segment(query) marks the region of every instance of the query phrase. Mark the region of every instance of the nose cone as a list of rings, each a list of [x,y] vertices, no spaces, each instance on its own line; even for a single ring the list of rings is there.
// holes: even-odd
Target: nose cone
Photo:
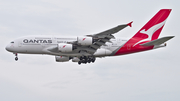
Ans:
[[[7,46],[4,48],[8,51],[9,51],[9,47]]]
[[[12,47],[10,47],[10,44],[6,46],[5,49],[10,52],[12,52]]]

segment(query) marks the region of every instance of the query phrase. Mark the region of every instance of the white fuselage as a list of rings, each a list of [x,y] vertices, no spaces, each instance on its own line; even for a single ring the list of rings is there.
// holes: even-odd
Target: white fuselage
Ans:
[[[23,37],[15,40],[10,43],[6,48],[9,51],[15,53],[33,54],[46,54],[53,55],[64,56],[62,55],[71,56],[78,56],[79,53],[77,48],[77,51],[75,51],[66,53],[60,52],[57,53],[57,52],[48,51],[48,49],[52,49],[54,47],[58,47],[56,46],[60,43],[71,43],[77,41],[77,37],[65,38],[60,37],[44,36],[29,36],[27,37]],[[94,56],[98,57],[107,56],[111,56],[113,53],[114,52],[126,43],[128,41],[125,39],[117,38],[109,40],[112,42],[106,42],[106,44],[102,46],[98,49],[96,51],[94,54]],[[78,50],[82,50],[84,48],[82,47]]]

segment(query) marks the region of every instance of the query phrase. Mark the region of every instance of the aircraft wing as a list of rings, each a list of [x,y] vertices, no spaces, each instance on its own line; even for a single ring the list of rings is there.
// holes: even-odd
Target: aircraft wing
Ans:
[[[132,22],[129,22],[131,23],[120,25],[118,26],[102,32],[97,34],[90,35],[86,35],[89,37],[93,37],[93,39],[95,39],[94,43],[91,45],[84,47],[80,46],[82,47],[77,47],[80,48],[82,50],[86,50],[87,51],[91,54],[92,54],[99,48],[103,45],[105,45],[106,42],[111,42],[110,39],[115,37],[111,34],[114,34],[118,32],[128,26],[132,27],[130,26],[132,26]]]
[[[88,36],[102,38],[104,38],[108,36],[118,32],[128,26],[132,27],[130,26],[132,26],[132,22],[129,22],[131,23],[120,25],[118,26],[110,29],[97,34],[90,35],[86,35]]]
[[[93,42],[92,45],[85,46],[79,45],[78,46],[77,41],[70,43],[68,44],[71,44],[76,45],[76,49],[74,51],[73,49],[73,54],[74,54],[78,56],[89,56],[94,54],[98,48],[100,48],[103,44],[104,46],[106,42],[111,42],[110,39],[115,37],[111,34],[114,34],[118,32],[128,26],[132,27],[131,26],[132,22],[129,22],[131,23],[120,25],[118,26],[105,31],[97,34],[90,35],[86,35],[87,37],[91,37],[93,38]],[[59,55],[66,56],[74,56],[70,53],[67,54],[63,53],[61,54],[58,50],[57,46],[55,47],[49,47],[47,50],[50,52],[54,53],[58,53]]]

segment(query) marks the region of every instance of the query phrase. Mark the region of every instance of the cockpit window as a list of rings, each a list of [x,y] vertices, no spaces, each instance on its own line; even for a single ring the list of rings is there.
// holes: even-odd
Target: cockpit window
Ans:
[[[13,43],[14,43],[14,41],[10,42]]]

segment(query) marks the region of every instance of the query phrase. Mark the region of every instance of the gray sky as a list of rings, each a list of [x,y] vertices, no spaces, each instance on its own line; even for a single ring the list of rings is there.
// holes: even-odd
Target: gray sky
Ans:
[[[121,101],[171,101],[180,101],[180,74],[179,61],[180,55],[179,36],[180,9],[178,0],[124,0],[126,1],[117,0],[71,0],[0,0],[0,41],[1,39],[0,48],[1,52],[0,53],[0,101],[37,101],[41,100],[46,101],[93,101],[91,100],[100,101]],[[128,55],[98,59],[95,64],[79,65],[76,63],[69,62],[63,63],[56,63],[54,56],[42,55],[31,55],[19,54],[19,62],[14,61],[14,55],[5,50],[5,46],[14,39],[22,36],[31,35],[43,35],[78,36],[90,34],[95,34],[113,27],[133,21],[133,27],[125,29],[115,35],[117,37],[131,37],[156,13],[163,8],[171,8],[172,11],[160,36],[161,37],[170,35],[177,36],[168,42],[167,47],[150,51]]]

